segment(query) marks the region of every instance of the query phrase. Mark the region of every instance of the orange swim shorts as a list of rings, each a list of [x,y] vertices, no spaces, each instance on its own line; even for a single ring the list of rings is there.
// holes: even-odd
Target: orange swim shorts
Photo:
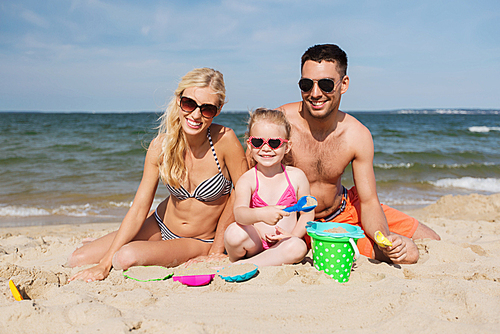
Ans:
[[[391,232],[411,238],[416,230],[419,224],[416,219],[386,205],[381,204],[386,217],[389,229]],[[347,191],[347,198],[345,198],[345,207],[343,211],[330,221],[338,223],[344,223],[359,226],[363,229],[362,223],[360,220],[360,202],[356,188],[354,186]],[[357,245],[360,253],[368,257],[372,257],[374,242],[369,237],[365,237],[358,240]]]

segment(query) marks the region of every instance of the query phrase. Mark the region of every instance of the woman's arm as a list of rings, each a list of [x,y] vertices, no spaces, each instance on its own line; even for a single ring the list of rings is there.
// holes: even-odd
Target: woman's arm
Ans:
[[[222,156],[232,182],[236,184],[240,178],[248,169],[248,167],[243,148],[233,130],[227,128],[223,128],[222,136],[218,146],[218,151],[222,152]],[[211,248],[209,251],[209,255],[216,254],[222,254],[224,251],[224,233],[229,224],[235,221],[233,210],[235,195],[233,191],[226,202],[224,210],[219,218],[213,243]]]
[[[161,141],[157,138],[152,141],[147,153],[144,166],[143,176],[132,205],[122,222],[118,231],[111,245],[105,254],[96,266],[90,268],[80,272],[70,278],[69,281],[80,279],[88,282],[92,281],[105,279],[108,275],[111,269],[113,256],[121,247],[131,241],[136,236],[145,220],[152,204],[158,183],[159,170],[158,167],[158,158],[161,151]]]

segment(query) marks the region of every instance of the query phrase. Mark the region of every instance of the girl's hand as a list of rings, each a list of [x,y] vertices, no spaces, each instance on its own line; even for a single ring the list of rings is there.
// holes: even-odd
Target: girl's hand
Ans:
[[[68,283],[74,280],[82,280],[86,282],[92,282],[98,280],[103,280],[109,275],[110,267],[107,266],[103,264],[99,264],[95,266],[79,272],[68,279]]]
[[[272,226],[276,225],[283,217],[291,215],[290,214],[290,213],[282,210],[287,207],[285,206],[265,206],[267,207],[263,207],[259,208],[260,212],[260,220],[265,223]]]
[[[272,243],[277,243],[278,241],[292,237],[292,234],[287,232],[280,227],[279,226],[275,226],[276,233],[274,234],[267,234],[265,235],[266,239],[267,242]]]

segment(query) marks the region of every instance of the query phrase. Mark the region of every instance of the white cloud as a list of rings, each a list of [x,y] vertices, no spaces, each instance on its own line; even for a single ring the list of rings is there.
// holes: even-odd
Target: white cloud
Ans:
[[[181,2],[167,0],[142,2],[130,1],[76,0],[71,1],[53,0],[49,9],[41,3],[19,0],[14,4],[0,6],[2,32],[0,38],[0,76],[4,81],[17,83],[5,88],[12,94],[17,88],[17,98],[4,93],[0,98],[0,108],[7,104],[21,108],[39,92],[49,104],[48,87],[87,97],[85,106],[95,103],[92,109],[98,110],[105,99],[119,110],[128,110],[132,106],[122,95],[133,92],[140,109],[148,109],[151,99],[150,94],[160,87],[172,90],[181,76],[194,67],[209,66],[222,70],[227,81],[229,109],[238,110],[264,105],[274,107],[301,97],[296,84],[299,75],[301,54],[310,46],[320,43],[337,43],[347,52],[352,86],[342,103],[343,107],[357,110],[419,107],[453,107],[458,103],[488,108],[500,105],[496,81],[500,68],[498,37],[499,7],[493,0],[489,6],[477,6],[458,0],[450,13],[442,3],[426,0],[418,2],[367,1],[353,2],[325,0],[298,1],[272,0],[225,0],[214,2],[193,0]],[[78,98],[61,99],[50,101],[52,109],[82,109]],[[470,88],[464,88],[462,82],[471,82],[471,78],[479,78]],[[18,70],[10,72],[6,64]]]
[[[49,22],[45,19],[32,11],[28,10],[25,10],[21,12],[21,17],[25,20],[32,24],[42,28],[48,28],[49,26]]]

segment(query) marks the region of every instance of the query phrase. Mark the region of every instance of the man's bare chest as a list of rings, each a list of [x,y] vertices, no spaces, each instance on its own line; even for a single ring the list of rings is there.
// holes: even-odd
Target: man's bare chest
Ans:
[[[294,165],[304,171],[310,182],[335,182],[342,174],[345,168],[352,159],[352,157],[342,137],[330,136],[323,140],[314,139],[310,134],[296,133],[292,137],[292,154]]]

